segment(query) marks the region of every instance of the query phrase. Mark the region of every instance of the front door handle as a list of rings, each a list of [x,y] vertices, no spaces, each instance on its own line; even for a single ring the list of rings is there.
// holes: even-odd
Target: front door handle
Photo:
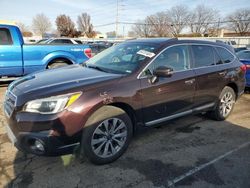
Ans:
[[[186,79],[185,84],[190,85],[194,83],[195,81],[195,79],[189,79],[191,80],[187,80]]]
[[[227,71],[221,71],[223,72],[219,72],[220,77],[221,76],[225,76],[227,73]]]

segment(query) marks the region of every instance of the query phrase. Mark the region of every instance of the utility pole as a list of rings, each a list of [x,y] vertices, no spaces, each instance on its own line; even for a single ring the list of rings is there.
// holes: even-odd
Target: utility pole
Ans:
[[[219,37],[220,31],[219,32],[220,28],[220,19],[219,17],[217,28],[217,37]]]
[[[119,16],[119,0],[117,0],[116,14],[116,31],[115,29],[116,33],[116,39],[118,36],[118,30]]]
[[[123,38],[125,38],[125,26],[123,24]]]
[[[124,0],[117,0],[116,9],[116,19],[115,26],[116,26],[115,30],[116,34],[116,39],[118,37],[119,23],[120,23],[119,18],[120,15],[121,17],[121,11],[124,10],[125,5],[123,3],[126,1]]]

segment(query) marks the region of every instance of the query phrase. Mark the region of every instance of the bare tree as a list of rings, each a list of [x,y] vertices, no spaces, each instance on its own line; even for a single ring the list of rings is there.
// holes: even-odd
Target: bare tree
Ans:
[[[43,36],[46,32],[50,31],[51,27],[51,23],[48,17],[46,16],[42,13],[41,14],[37,14],[33,19],[32,23],[32,27],[35,33]]]
[[[91,38],[95,36],[96,35],[93,29],[93,25],[91,23],[91,19],[90,15],[89,15],[86,13],[82,13],[82,14],[78,16],[77,22],[78,26],[78,29],[89,38]]]
[[[168,37],[172,35],[171,30],[171,22],[166,12],[158,12],[158,13],[148,16],[145,20],[141,21],[139,20],[132,28],[132,30],[137,36],[142,37]]]
[[[159,12],[155,14],[148,17],[149,26],[150,26],[153,33],[153,35],[160,37],[168,37],[172,35],[171,32],[171,22],[168,16],[165,12]]]
[[[176,37],[178,37],[178,36],[188,24],[188,23],[190,20],[190,13],[187,6],[183,5],[178,5],[171,8],[171,9],[166,12],[168,18],[171,23],[171,30],[172,34]]]
[[[56,23],[57,29],[60,35],[61,36],[74,37],[77,32],[75,28],[75,24],[74,23],[69,16],[67,16],[63,14],[64,15],[61,15],[57,16],[56,21]]]
[[[238,33],[242,36],[246,35],[248,31],[249,33],[250,31],[250,10],[249,8],[247,9],[241,9],[237,10],[233,13],[228,16],[227,19],[228,20],[230,21],[228,25],[230,29],[231,28],[234,29],[236,33]]]
[[[19,28],[22,33],[23,36],[26,37],[32,37],[33,35],[33,33],[29,31],[29,30],[28,26],[21,22],[17,22],[16,24]]]
[[[192,12],[190,16],[190,20],[189,25],[192,33],[196,33],[203,34],[207,33],[209,29],[214,28],[215,28],[215,26],[214,22],[215,22],[218,20],[219,16],[218,11],[214,9],[207,7],[206,7],[203,5],[198,5]]]
[[[136,24],[133,25],[131,29],[132,29],[132,33],[133,31],[135,35],[139,37],[152,37],[153,35],[152,31],[152,27],[149,22],[149,18],[148,17],[144,20],[138,20]]]
[[[16,24],[19,28],[21,31],[22,32],[27,32],[29,30],[28,26],[21,22],[17,22]]]

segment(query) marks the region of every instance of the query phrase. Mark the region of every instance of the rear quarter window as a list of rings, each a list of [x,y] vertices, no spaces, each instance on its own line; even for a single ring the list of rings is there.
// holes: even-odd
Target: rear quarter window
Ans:
[[[9,45],[13,44],[10,32],[8,29],[4,28],[0,28],[0,45]]]
[[[221,58],[224,63],[229,63],[233,61],[235,57],[234,58],[234,54],[233,56],[229,51],[224,48],[220,47],[216,47],[216,51],[217,50],[219,55],[220,55]]]

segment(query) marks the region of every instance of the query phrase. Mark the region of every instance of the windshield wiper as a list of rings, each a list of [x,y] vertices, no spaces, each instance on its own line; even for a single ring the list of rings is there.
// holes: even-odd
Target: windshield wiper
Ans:
[[[92,65],[86,65],[85,63],[85,67],[94,69],[104,72],[109,72],[100,67]]]
[[[89,65],[85,64],[82,66],[89,68],[95,69],[103,72],[114,74],[125,74],[125,73],[113,70],[106,68],[101,67],[93,65]]]

